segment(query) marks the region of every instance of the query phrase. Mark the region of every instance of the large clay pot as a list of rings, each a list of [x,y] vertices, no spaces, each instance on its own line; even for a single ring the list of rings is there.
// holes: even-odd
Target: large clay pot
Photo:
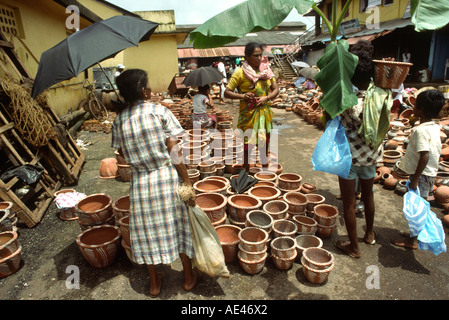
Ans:
[[[283,173],[278,176],[278,185],[280,189],[293,191],[295,190],[299,190],[301,186],[302,177],[300,175],[292,173]]]
[[[9,276],[13,274],[19,270],[21,261],[21,250],[23,249],[19,245],[18,249],[13,252],[5,248],[0,250],[0,278],[4,278]]]
[[[124,216],[118,220],[117,223],[120,230],[120,233],[123,241],[129,246],[131,245],[130,235],[129,222],[129,216]]]
[[[226,213],[227,197],[219,193],[210,192],[212,193],[206,193],[198,194],[195,201],[198,206],[204,211],[209,218],[212,223],[222,220]]]
[[[337,218],[339,213],[339,211],[337,207],[332,205],[326,204],[319,204],[315,206],[314,211],[314,220],[316,220],[318,224],[322,225],[323,226],[330,226],[334,224],[335,224]]]
[[[223,181],[211,179],[204,179],[195,183],[193,186],[197,194],[206,193],[220,193],[224,195],[226,195],[226,190],[228,187],[227,183]]]
[[[285,193],[282,197],[283,199],[288,205],[288,213],[292,215],[302,214],[305,213],[306,207],[308,203],[308,198],[303,194],[299,192],[293,191]]]
[[[259,228],[253,227],[248,227],[243,229],[239,232],[238,236],[241,242],[241,245],[243,249],[249,252],[258,252],[263,251],[267,249],[267,242],[269,237],[268,233],[264,230]]]
[[[289,258],[296,257],[297,252],[296,251],[296,244],[294,238],[293,238],[289,236],[281,236],[283,237],[278,237],[274,239],[270,242],[271,253],[277,257],[286,259]]]
[[[280,220],[275,220],[273,224],[273,237],[275,238],[279,237],[288,236],[293,238],[295,235],[298,229],[296,223],[290,220],[282,219],[278,219]]]
[[[242,229],[233,225],[226,224],[215,227],[216,231],[221,244],[226,263],[230,263],[235,261],[237,259],[238,245],[240,242],[238,235]]]
[[[262,203],[262,205],[266,204],[268,202],[279,198],[281,194],[280,190],[274,187],[268,186],[259,186],[257,187],[253,186],[253,187],[249,189],[248,194],[253,196],[259,199]]]
[[[228,201],[227,208],[230,218],[238,222],[245,222],[247,213],[250,211],[258,209],[262,206],[262,202],[258,199],[252,196],[245,194],[236,194],[228,197]]]
[[[112,199],[109,195],[102,193],[87,196],[76,203],[75,207],[78,218],[78,222],[82,225],[87,226],[93,226],[103,224],[113,216],[112,203]]]
[[[106,158],[101,161],[99,171],[99,177],[103,179],[113,179],[119,176],[118,173],[117,159],[115,158]]]
[[[264,230],[269,234],[270,234],[272,230],[272,226],[274,221],[271,215],[266,212],[262,210],[253,210],[247,213],[247,215],[245,225],[247,227],[255,227],[260,228]]]
[[[304,215],[295,215],[292,217],[292,221],[293,221],[297,224],[298,228],[298,233],[301,234],[309,235],[313,235],[316,233],[317,229],[317,222],[315,219],[308,217]]]
[[[272,200],[263,205],[263,210],[269,214],[274,219],[272,220],[286,219],[288,216],[288,205],[285,201],[279,200]]]
[[[119,198],[112,202],[112,209],[115,219],[115,221],[119,221],[122,217],[127,216],[129,215],[130,201],[129,195],[127,195]]]
[[[305,276],[308,281],[314,284],[321,284],[325,282],[328,278],[330,271],[333,269],[334,265],[333,263],[329,268],[322,270],[315,269],[310,267],[304,263],[304,257],[302,257],[301,260],[303,267],[303,271]]]
[[[82,254],[89,264],[94,268],[104,268],[112,264],[116,259],[118,247],[120,244],[120,232],[119,227],[115,226],[101,225],[103,226],[96,226],[86,230],[77,236],[76,241]]]
[[[304,263],[308,266],[315,269],[322,270],[329,268],[334,262],[334,257],[332,253],[322,248],[308,248],[303,251],[302,255],[304,258]]]

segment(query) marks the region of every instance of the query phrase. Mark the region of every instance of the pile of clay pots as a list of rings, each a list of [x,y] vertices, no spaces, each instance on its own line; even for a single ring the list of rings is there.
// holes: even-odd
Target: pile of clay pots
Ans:
[[[21,255],[22,251],[22,247],[18,241],[17,223],[18,219],[13,209],[13,203],[8,201],[0,202],[0,278],[5,278],[17,272],[20,268],[22,257]]]
[[[220,239],[227,264],[236,261],[247,274],[259,274],[269,258],[279,270],[290,270],[295,263],[301,263],[303,252],[308,248],[322,248],[324,239],[329,238],[335,229],[339,212],[336,207],[325,203],[325,198],[319,194],[314,186],[303,182],[299,174],[268,171],[258,171],[253,174],[258,183],[243,193],[236,194],[233,190],[230,181],[239,178],[237,174],[221,176],[211,176],[198,180],[194,185],[197,194],[196,203],[208,216],[215,228]],[[319,272],[320,277],[311,277],[306,273],[315,266],[307,264],[303,269],[306,278],[313,283],[324,283],[333,267],[333,263]]]

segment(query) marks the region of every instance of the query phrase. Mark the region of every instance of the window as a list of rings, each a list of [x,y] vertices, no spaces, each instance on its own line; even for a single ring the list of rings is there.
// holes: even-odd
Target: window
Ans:
[[[368,6],[368,0],[360,0],[360,12],[365,12]]]
[[[394,0],[383,0],[383,6],[385,6],[393,4]]]
[[[2,33],[7,34],[12,34],[18,36],[23,37],[22,31],[20,23],[20,18],[18,12],[18,10],[7,6],[1,5],[0,6],[0,29]]]

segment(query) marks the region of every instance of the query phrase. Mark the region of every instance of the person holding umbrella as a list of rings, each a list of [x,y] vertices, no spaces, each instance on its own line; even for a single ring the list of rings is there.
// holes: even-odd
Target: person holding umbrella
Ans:
[[[268,57],[262,56],[264,45],[252,42],[245,45],[245,59],[241,68],[236,70],[229,81],[224,94],[225,97],[231,99],[240,99],[239,117],[237,127],[244,132],[244,164],[245,170],[249,171],[249,156],[254,146],[258,146],[260,153],[263,167],[268,167],[268,156],[270,136],[272,129],[272,111],[270,105],[270,100],[276,98],[279,92],[275,77],[269,66]],[[238,87],[241,93],[235,92]]]
[[[112,147],[117,149],[131,166],[132,176],[130,187],[130,200],[129,219],[132,254],[134,263],[146,265],[150,276],[150,294],[153,298],[161,293],[162,279],[155,268],[159,264],[170,264],[180,256],[184,271],[184,281],[183,288],[188,291],[194,288],[198,279],[198,274],[192,270],[191,259],[194,255],[187,205],[195,206],[195,197],[193,192],[187,203],[181,200],[178,192],[179,176],[186,186],[192,186],[184,163],[174,158],[178,153],[176,150],[177,142],[176,136],[183,133],[183,129],[170,110],[162,106],[145,101],[151,94],[147,74],[144,70],[136,69],[130,69],[123,72],[116,80],[119,91],[126,103],[118,113],[114,121],[112,129]]]

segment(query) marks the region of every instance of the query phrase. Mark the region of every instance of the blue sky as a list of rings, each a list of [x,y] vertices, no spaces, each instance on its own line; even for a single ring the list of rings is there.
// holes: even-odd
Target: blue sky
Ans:
[[[202,24],[210,18],[219,13],[235,5],[244,1],[245,0],[224,0],[220,1],[212,0],[107,0],[108,2],[121,7],[129,11],[141,11],[164,10],[174,10],[176,24],[180,25],[195,24]],[[284,20],[285,22],[300,21],[306,23],[308,28],[312,27],[314,23],[314,19],[309,17],[301,17],[294,8],[289,16]]]

